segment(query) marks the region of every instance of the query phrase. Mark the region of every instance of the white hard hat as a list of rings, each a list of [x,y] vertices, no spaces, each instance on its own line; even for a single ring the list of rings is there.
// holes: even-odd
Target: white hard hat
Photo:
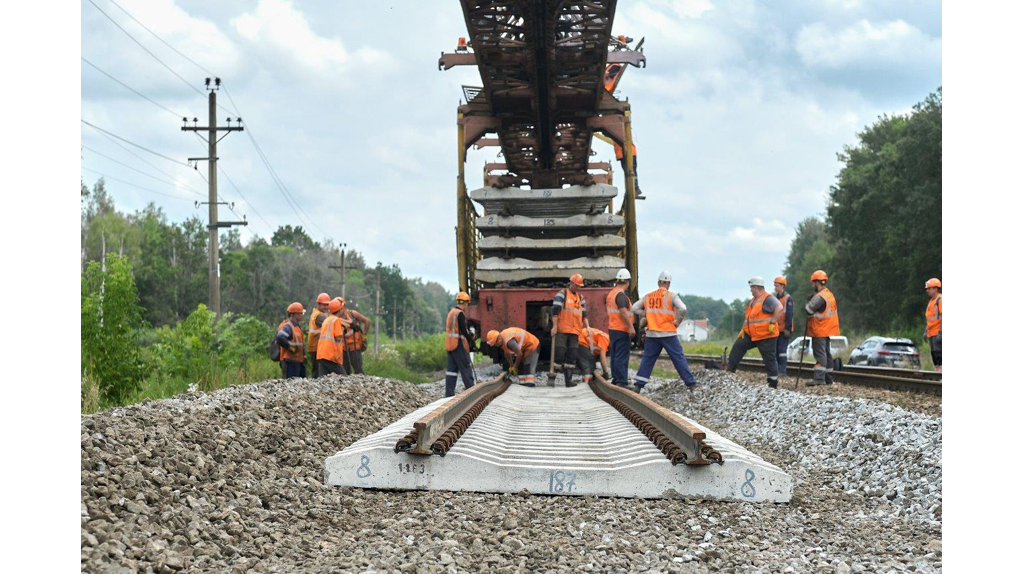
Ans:
[[[659,274],[658,279],[659,282],[671,282],[672,280],[671,275],[667,272],[664,271]]]
[[[748,286],[756,286],[765,287],[765,283],[763,278],[759,276],[755,276],[748,280]]]
[[[630,280],[631,278],[630,272],[624,268],[618,271],[616,275],[616,280]]]

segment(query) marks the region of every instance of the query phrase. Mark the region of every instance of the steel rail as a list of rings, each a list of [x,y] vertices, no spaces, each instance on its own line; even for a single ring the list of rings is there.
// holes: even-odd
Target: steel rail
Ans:
[[[493,399],[505,392],[510,385],[503,376],[492,380],[478,383],[463,391],[416,422],[413,431],[398,441],[394,448],[395,452],[407,452],[413,454],[427,455],[436,454],[443,456],[481,412]]]
[[[615,408],[651,440],[669,459],[673,464],[704,465],[723,462],[721,454],[715,449],[704,442],[706,434],[698,428],[664,407],[636,393],[600,380],[596,377],[589,382],[591,390],[599,397]]]

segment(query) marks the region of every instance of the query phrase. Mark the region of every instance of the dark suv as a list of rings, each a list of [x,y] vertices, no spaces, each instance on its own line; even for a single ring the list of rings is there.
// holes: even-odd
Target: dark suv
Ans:
[[[863,365],[896,368],[920,368],[919,352],[910,339],[901,339],[875,336],[867,339],[852,351],[847,362],[851,365]]]

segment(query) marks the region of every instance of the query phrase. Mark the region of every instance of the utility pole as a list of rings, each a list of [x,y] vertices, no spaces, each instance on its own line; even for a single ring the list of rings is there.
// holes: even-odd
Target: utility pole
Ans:
[[[344,300],[346,291],[345,287],[346,283],[346,251],[347,243],[343,243],[341,251],[341,262],[340,266],[336,265],[329,265],[329,269],[336,269],[340,270],[341,278],[341,296]]]
[[[375,319],[374,342],[374,349],[375,353],[379,353],[380,337],[380,263],[379,261],[376,269],[375,308]]]
[[[240,225],[247,225],[247,221],[218,221],[217,177],[217,143],[232,131],[242,131],[241,118],[237,118],[239,125],[231,126],[232,118],[227,118],[228,126],[218,127],[216,113],[216,95],[221,82],[220,78],[215,78],[212,86],[210,77],[204,81],[209,94],[209,126],[199,126],[197,118],[193,118],[193,124],[189,127],[187,118],[183,118],[182,131],[194,131],[202,137],[201,132],[205,131],[209,134],[204,138],[208,144],[208,157],[188,158],[190,162],[208,161],[209,202],[197,202],[197,206],[206,203],[209,209],[209,220],[208,224],[209,234],[208,254],[209,260],[209,307],[217,316],[221,316],[219,268],[219,229]],[[223,136],[218,136],[221,131],[226,132]]]

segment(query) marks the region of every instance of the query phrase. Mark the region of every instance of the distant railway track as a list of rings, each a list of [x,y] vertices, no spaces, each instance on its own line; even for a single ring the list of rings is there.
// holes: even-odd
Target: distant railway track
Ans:
[[[832,376],[836,382],[901,391],[907,391],[932,394],[941,396],[942,392],[941,372],[877,367],[843,365],[842,370],[834,371]],[[813,377],[813,365],[807,363],[800,365],[790,362],[787,369],[791,376],[799,375],[806,381]],[[764,366],[759,358],[747,358],[742,360],[738,368],[745,371],[764,372]],[[719,355],[688,354],[687,359],[691,362],[722,361],[723,357]]]

